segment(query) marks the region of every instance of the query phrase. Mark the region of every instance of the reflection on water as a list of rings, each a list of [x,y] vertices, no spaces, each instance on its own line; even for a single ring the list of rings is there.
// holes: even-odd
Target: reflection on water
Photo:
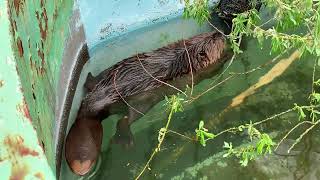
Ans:
[[[150,165],[150,169],[146,171],[142,179],[320,179],[320,169],[318,165],[320,161],[320,140],[318,136],[319,130],[312,131],[289,155],[285,152],[304,129],[300,129],[281,145],[277,152],[249,163],[248,167],[241,167],[237,159],[222,158],[224,141],[230,141],[236,146],[248,142],[245,135],[239,135],[227,134],[209,142],[205,148],[196,143],[187,140],[175,135],[168,134],[162,148]],[[240,76],[229,81],[186,106],[184,112],[177,113],[172,120],[170,129],[191,136],[195,135],[194,131],[200,120],[204,120],[206,124],[210,124],[209,130],[216,133],[226,128],[252,121],[257,121],[293,107],[293,103],[305,104],[311,89],[311,84],[313,57],[304,56],[301,60],[294,62],[284,73],[269,84],[257,90],[255,94],[250,96],[239,106],[232,109],[218,119],[217,115],[227,107],[232,99],[252,85],[273,66],[268,66],[251,74]],[[115,125],[120,116],[115,115],[104,121],[104,143],[100,159],[94,171],[89,175],[80,179],[133,179],[142,169],[157,143],[158,130],[166,124],[166,116],[164,102],[160,103],[143,117],[131,126],[135,141],[135,146],[130,149],[125,149],[118,145],[114,145],[109,143],[111,137],[115,131]],[[258,49],[257,41],[248,39],[246,51],[238,57],[230,68],[221,79],[225,78],[229,72],[244,72],[268,61],[273,58],[268,49],[270,45],[267,41],[262,50]],[[270,133],[278,141],[297,121],[296,113],[292,112],[282,116],[269,123],[258,126],[261,130]],[[204,81],[195,87],[194,93],[196,94],[204,91],[216,78],[212,78]],[[64,163],[64,173],[62,179],[78,179],[68,172]],[[116,43],[130,44],[127,39]],[[96,59],[103,58],[102,54],[97,53]],[[132,52],[137,50],[131,47]],[[283,56],[288,57],[290,53]]]

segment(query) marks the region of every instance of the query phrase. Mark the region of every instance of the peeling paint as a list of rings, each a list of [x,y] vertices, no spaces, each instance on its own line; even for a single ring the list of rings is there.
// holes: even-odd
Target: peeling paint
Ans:
[[[13,2],[17,15],[19,15],[20,11],[22,11],[24,1],[22,0],[14,0]]]
[[[34,175],[34,176],[39,179],[41,180],[45,180],[44,175],[40,172],[39,172]]]
[[[0,80],[0,88],[4,86],[4,81],[2,80]]]
[[[7,147],[7,151],[11,154],[8,156],[13,155],[15,155],[15,157],[21,157],[30,155],[33,156],[37,156],[40,154],[34,150],[33,150],[29,148],[24,145],[24,139],[19,135],[13,136],[15,135],[13,135],[5,137],[4,141],[4,145]]]
[[[25,101],[25,99],[23,99],[23,102],[21,104],[17,105],[17,107],[18,111],[22,113],[23,114],[25,118],[29,119],[31,122],[31,119],[28,106]]]
[[[39,15],[39,12],[36,12],[36,15],[39,25],[41,37],[44,40],[46,40],[48,28],[48,20],[47,13],[45,8],[42,8],[41,18]]]
[[[19,164],[14,166],[13,167],[11,173],[10,180],[21,180],[25,179],[25,178],[29,172],[29,168],[28,166],[24,164],[20,165]]]
[[[21,39],[18,37],[17,42],[17,46],[20,58],[21,56],[22,58],[24,51]]]

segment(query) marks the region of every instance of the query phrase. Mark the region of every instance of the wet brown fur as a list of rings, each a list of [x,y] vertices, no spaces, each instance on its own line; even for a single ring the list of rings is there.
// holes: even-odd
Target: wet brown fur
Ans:
[[[154,77],[162,81],[167,82],[190,72],[190,66],[187,52],[185,49],[184,42],[183,40],[182,40],[149,53],[142,53],[124,60],[107,69],[94,78],[88,78],[91,82],[86,83],[90,92],[85,97],[82,104],[81,113],[86,116],[95,115],[102,110],[106,108],[110,105],[120,100],[119,92],[123,98],[125,98],[163,86],[164,84],[154,79]],[[219,33],[214,33],[210,32],[199,35],[185,41],[185,44],[189,54],[192,66],[193,73],[196,73],[200,70],[218,62],[225,48],[225,38]],[[151,77],[143,68],[144,67],[153,77]]]

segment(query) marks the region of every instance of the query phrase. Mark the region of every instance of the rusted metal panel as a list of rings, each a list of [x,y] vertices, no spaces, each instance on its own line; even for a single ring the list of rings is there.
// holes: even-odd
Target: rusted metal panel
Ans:
[[[1,39],[0,44],[0,60],[1,64],[0,69],[0,175],[1,179],[55,179],[52,171],[48,164],[46,157],[42,148],[43,144],[38,140],[36,132],[32,125],[28,106],[22,95],[21,86],[16,70],[16,65],[10,43],[9,22],[7,12],[7,5],[6,1],[0,0],[0,35]],[[22,37],[16,40],[17,53],[20,57],[24,54],[24,50],[22,48]],[[21,5],[16,3],[16,9],[20,11]]]
[[[13,0],[8,2],[8,10],[12,40],[12,47],[16,63],[16,69],[21,80],[21,85],[25,101],[29,108],[30,119],[32,119],[32,123],[37,132],[39,140],[42,145],[50,166],[55,170],[55,152],[54,143],[55,113],[55,109],[58,83],[59,79],[65,42],[69,32],[68,24],[73,8],[73,1],[54,1],[40,0],[36,1],[26,0]]]

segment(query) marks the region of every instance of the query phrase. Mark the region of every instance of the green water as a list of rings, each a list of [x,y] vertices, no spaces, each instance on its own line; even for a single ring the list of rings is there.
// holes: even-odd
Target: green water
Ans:
[[[233,142],[234,146],[248,142],[245,135],[239,135],[227,134],[209,142],[205,148],[196,143],[191,142],[176,135],[168,134],[160,151],[150,165],[150,169],[145,172],[141,179],[320,179],[320,155],[319,130],[312,131],[289,155],[284,153],[302,131],[301,128],[286,140],[280,148],[280,152],[260,158],[249,163],[248,167],[241,167],[237,159],[222,157],[224,141]],[[239,106],[231,110],[218,119],[215,117],[228,106],[233,98],[257,82],[260,77],[270,70],[272,65],[248,75],[239,76],[229,81],[184,107],[184,111],[174,115],[170,128],[185,135],[194,136],[194,131],[201,119],[208,125],[209,131],[216,133],[224,129],[251,121],[255,122],[293,107],[293,103],[307,104],[307,98],[311,90],[313,57],[305,56],[294,62],[284,73],[269,84],[257,90],[255,94],[251,95]],[[132,149],[125,149],[120,146],[108,143],[115,130],[116,121],[121,117],[115,115],[104,121],[104,136],[102,152],[97,166],[88,176],[79,178],[73,175],[63,163],[62,179],[133,179],[138,175],[150,156],[157,143],[159,129],[165,126],[167,114],[165,111],[164,102],[160,103],[139,120],[134,123],[131,127],[134,136],[135,144]],[[238,56],[225,74],[217,82],[228,76],[228,72],[243,72],[251,69],[272,59],[274,56],[269,54],[269,42],[264,43],[264,49],[257,49],[258,45],[255,40],[246,39],[246,48],[243,54]],[[269,133],[278,141],[286,132],[296,124],[298,116],[293,111],[257,128]],[[111,51],[102,51],[96,50],[96,54],[92,57],[97,63],[88,64],[88,69],[98,72],[104,69],[96,64],[103,63],[102,57]],[[205,80],[195,87],[194,94],[202,92],[207,89],[216,77]],[[136,44],[135,38],[123,38],[112,45],[119,48],[121,44]],[[157,34],[161,33],[174,34],[170,28],[153,28],[149,34]],[[130,53],[124,54],[114,55],[107,56],[116,59],[122,59],[118,56],[130,56]],[[142,49],[138,47],[129,46],[131,54]],[[147,38],[145,31],[133,37]],[[158,43],[154,42],[153,48],[161,43],[160,38]],[[282,57],[286,58],[291,54],[287,54]],[[201,33],[194,31],[190,34]],[[207,31],[206,27],[200,31]],[[175,24],[180,20],[171,22]]]

